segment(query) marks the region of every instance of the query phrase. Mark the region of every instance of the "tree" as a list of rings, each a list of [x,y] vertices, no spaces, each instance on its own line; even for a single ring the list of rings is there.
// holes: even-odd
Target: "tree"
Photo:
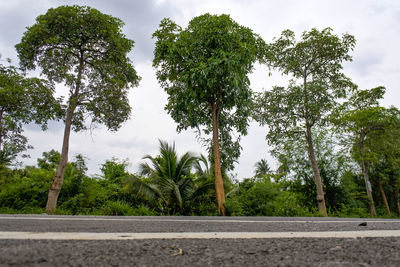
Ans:
[[[103,174],[104,178],[105,179],[113,183],[122,184],[123,180],[127,177],[129,176],[129,174],[126,169],[128,166],[128,161],[126,160],[120,161],[114,157],[110,160],[106,160],[106,162],[105,163],[101,165],[101,169],[100,169]]]
[[[59,105],[57,101],[53,96],[54,88],[52,84],[42,79],[34,78],[27,78],[22,74],[13,66],[4,66],[0,63],[0,164],[4,163],[9,164],[17,157],[17,155],[31,147],[28,144],[28,140],[23,134],[23,125],[31,123],[41,124],[43,130],[47,129],[47,121],[51,119],[56,119],[56,114],[59,109]]]
[[[68,159],[69,140],[71,128],[76,131],[87,129],[84,123],[86,118],[90,117],[93,123],[105,124],[109,130],[115,131],[129,118],[131,111],[127,96],[129,87],[138,85],[139,78],[127,54],[132,49],[134,42],[126,38],[121,31],[123,23],[120,19],[104,14],[93,8],[73,5],[75,6],[63,6],[49,9],[46,14],[38,16],[33,26],[27,28],[20,43],[16,45],[21,65],[25,70],[34,70],[37,66],[42,69],[42,73],[51,81],[64,84],[69,88],[68,99],[65,109],[65,126],[60,163],[51,186],[46,207],[47,212],[54,213],[58,197],[63,182],[63,178]]]
[[[196,129],[199,134],[211,135],[211,141],[207,142],[213,160],[218,208],[218,213],[223,215],[225,196],[221,167],[230,168],[241,152],[238,140],[233,140],[231,132],[235,131],[240,135],[246,135],[251,105],[251,92],[249,86],[250,82],[247,76],[252,70],[254,61],[262,59],[264,44],[263,40],[248,28],[241,26],[235,22],[227,15],[216,15],[204,14],[191,20],[185,30],[169,19],[162,20],[159,28],[152,36],[157,39],[154,54],[153,66],[157,67],[157,77],[161,85],[169,95],[168,102],[165,108],[172,117],[178,124],[178,131],[190,128]]]
[[[255,170],[254,172],[256,177],[260,177],[262,178],[266,175],[271,173],[271,169],[268,163],[265,159],[261,159],[261,160],[255,163],[254,168],[255,166]]]
[[[360,90],[356,91],[349,101],[345,102],[333,119],[335,123],[345,131],[352,134],[353,149],[352,150],[353,157],[359,162],[363,173],[367,195],[369,200],[370,212],[372,216],[376,216],[375,206],[372,191],[372,187],[369,175],[371,165],[377,164],[386,157],[390,157],[392,161],[397,158],[398,150],[400,146],[398,142],[399,132],[399,110],[393,107],[388,109],[379,106],[378,100],[384,97],[385,87],[377,87],[369,90]],[[386,197],[380,184],[380,188],[384,202]],[[378,178],[378,183],[382,182]]]
[[[37,160],[37,164],[39,168],[49,170],[56,170],[57,167],[60,161],[60,158],[61,156],[59,152],[53,149],[48,152],[43,152],[42,154],[43,158],[38,158]]]
[[[291,75],[292,79],[287,88],[275,87],[270,91],[259,94],[256,98],[255,113],[254,117],[262,125],[268,124],[269,128],[267,138],[270,144],[276,145],[280,143],[284,137],[290,140],[305,138],[308,148],[308,155],[313,171],[317,192],[318,209],[322,215],[327,216],[323,186],[316,158],[312,135],[313,127],[317,125],[324,125],[327,121],[327,116],[337,105],[337,99],[345,96],[348,89],[354,86],[342,72],[342,61],[350,61],[352,57],[348,54],[355,44],[355,40],[353,36],[345,34],[340,38],[332,33],[330,27],[320,31],[314,29],[303,33],[300,41],[296,41],[294,33],[289,30],[283,31],[281,37],[269,45],[268,56],[270,66],[281,71],[285,74]]]
[[[315,127],[313,131],[313,142],[316,153],[315,154],[324,188],[326,207],[331,212],[338,211],[344,205],[350,208],[352,198],[343,184],[343,178],[346,173],[354,169],[351,159],[346,150],[340,149],[337,145],[337,138],[331,129],[323,129]],[[298,194],[301,199],[302,204],[311,210],[315,209],[317,203],[316,198],[317,194],[315,181],[311,164],[308,155],[307,143],[304,137],[303,139],[291,140],[283,139],[281,145],[275,147],[272,151],[272,155],[279,159],[281,172],[278,182],[283,184],[285,189]]]
[[[150,165],[147,161],[140,164],[140,174],[149,177],[150,179],[148,183],[145,182],[136,177],[132,177],[128,183],[127,187],[132,191],[145,197],[155,202],[160,201],[161,208],[168,214],[174,214],[183,211],[185,202],[189,201],[194,191],[194,185],[193,180],[190,176],[190,172],[197,158],[188,152],[179,157],[176,152],[175,144],[171,145],[160,140],[160,150],[158,156],[154,157],[147,155],[143,158],[150,161]]]

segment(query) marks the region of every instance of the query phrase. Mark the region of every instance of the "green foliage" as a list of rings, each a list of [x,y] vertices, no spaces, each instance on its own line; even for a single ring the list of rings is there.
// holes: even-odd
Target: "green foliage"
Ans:
[[[37,163],[38,167],[43,169],[50,170],[55,170],[57,167],[60,161],[60,156],[61,156],[59,152],[53,149],[51,151],[42,153],[43,158],[39,158],[37,159]]]
[[[58,101],[53,97],[54,89],[52,84],[42,79],[34,78],[26,78],[23,74],[19,73],[15,67],[11,66],[4,66],[0,63],[0,164],[10,164],[16,159],[17,155],[32,147],[28,144],[28,140],[23,134],[23,125],[33,122],[41,125],[43,130],[47,128],[47,121],[51,119],[56,119],[60,109]]]
[[[76,6],[61,6],[49,9],[46,14],[38,16],[33,26],[27,28],[20,43],[16,45],[21,66],[25,69],[30,70],[34,69],[38,66],[42,68],[42,73],[51,81],[59,83],[64,82],[66,86],[70,88],[68,106],[75,111],[73,121],[76,130],[85,129],[83,118],[85,114],[90,116],[93,123],[105,124],[109,129],[114,130],[118,129],[121,123],[129,117],[130,111],[127,96],[127,88],[138,84],[139,79],[127,55],[133,46],[134,42],[126,38],[121,31],[123,23],[120,19],[104,14],[93,8]]]
[[[271,173],[271,169],[268,163],[265,159],[261,159],[260,161],[256,162],[254,166],[255,168],[255,169],[254,173],[256,177],[264,177],[266,175]]]
[[[0,207],[0,214],[42,214],[46,211],[42,208],[26,206],[20,209],[15,209],[7,207]],[[65,214],[64,212],[63,214]]]
[[[342,72],[342,62],[351,60],[349,53],[354,48],[355,40],[353,36],[345,34],[340,38],[332,33],[330,27],[320,31],[313,29],[302,34],[301,40],[297,41],[293,32],[289,30],[283,31],[280,38],[270,45],[268,51],[268,63],[271,67],[279,70],[292,77],[287,88],[274,86],[271,91],[256,94],[253,117],[262,125],[268,125],[269,130],[266,137],[268,141],[275,149],[292,142],[302,139],[306,141],[309,158],[312,167],[316,188],[316,198],[319,211],[325,216],[327,215],[323,184],[313,143],[313,126],[325,127],[329,121],[330,115],[339,105],[339,99],[345,97],[356,86]]]
[[[284,136],[289,139],[304,138],[306,124],[312,126],[317,123],[323,125],[327,120],[327,116],[337,105],[337,99],[346,96],[349,90],[356,86],[342,73],[342,61],[351,61],[351,56],[347,53],[354,48],[355,40],[353,36],[345,34],[340,38],[332,33],[330,27],[320,31],[314,29],[303,33],[300,41],[296,41],[294,33],[289,30],[283,31],[281,37],[269,46],[269,65],[293,77],[287,88],[281,87],[275,87],[270,91],[257,95],[254,118],[261,123],[269,126],[269,131],[267,137],[269,142],[274,145],[279,144]]]
[[[316,157],[324,187],[325,196],[327,209],[332,212],[339,209],[344,205],[353,205],[352,201],[355,197],[350,194],[357,188],[351,184],[349,177],[346,185],[343,179],[347,176],[352,175],[352,171],[356,171],[350,157],[345,150],[340,150],[336,143],[336,137],[332,135],[330,131],[317,128],[313,135],[314,145],[317,152]],[[275,149],[275,153],[279,154],[282,164],[281,169],[286,169],[283,173],[282,182],[286,182],[285,186],[291,191],[299,194],[299,199],[304,206],[311,209],[317,205],[316,201],[315,182],[313,175],[312,168],[307,153],[307,146],[305,141],[301,139],[283,144],[280,150]]]
[[[104,213],[105,215],[120,216],[153,216],[158,215],[157,213],[144,206],[133,207],[129,204],[125,202],[121,201],[108,201],[103,208]]]
[[[124,23],[119,19],[102,13],[95,9],[85,6],[61,6],[49,9],[46,14],[38,16],[34,25],[27,28],[20,43],[16,47],[22,68],[26,70],[33,70],[37,67],[41,67],[41,73],[53,82],[63,83],[69,88],[67,104],[62,107],[65,114],[65,128],[60,163],[50,190],[46,208],[49,213],[54,213],[64,176],[64,172],[68,159],[68,145],[71,128],[78,131],[87,129],[85,122],[87,118],[91,118],[91,124],[105,124],[109,130],[116,131],[130,117],[131,109],[128,99],[128,89],[132,86],[137,86],[140,79],[127,55],[133,47],[134,42],[126,38],[121,29]]]
[[[77,155],[74,162],[68,163],[66,171],[64,189],[60,196],[60,204],[56,214],[106,215],[137,216],[174,215],[192,215],[213,216],[217,215],[217,207],[215,201],[215,192],[213,176],[208,175],[202,162],[202,175],[190,173],[186,176],[192,180],[192,186],[189,198],[184,198],[183,208],[172,211],[158,194],[147,195],[143,194],[147,189],[140,186],[156,188],[152,177],[144,178],[127,173],[124,168],[126,162],[115,159],[107,160],[103,166],[107,166],[108,171],[94,178],[87,177],[85,173],[86,164],[83,156]],[[318,216],[315,209],[314,196],[315,192],[310,167],[303,154],[303,160],[297,159],[297,165],[288,165],[292,171],[284,176],[280,174],[268,174],[261,178],[250,178],[233,184],[225,190],[229,192],[225,204],[227,216]],[[0,213],[43,213],[48,188],[55,169],[49,169],[45,163],[42,168],[26,167],[21,170],[11,170],[4,166],[0,168]],[[362,176],[353,173],[345,164],[334,162],[338,154],[325,153],[319,157],[324,160],[321,164],[321,172],[326,188],[329,216],[346,217],[368,217],[367,198],[363,192],[364,188]],[[127,184],[121,183],[119,179],[107,179],[111,177],[122,177],[118,175],[105,175],[111,173],[128,174]],[[387,216],[383,205],[377,205],[377,211],[379,216]],[[45,159],[48,155],[58,155],[55,151],[43,153]],[[129,186],[139,186],[133,189]],[[138,180],[134,183],[134,178]]]
[[[103,174],[104,178],[105,179],[112,183],[117,183],[122,184],[122,183],[129,175],[126,169],[128,165],[128,164],[127,160],[122,161],[118,161],[118,159],[114,158],[110,159],[112,160],[107,160],[103,165],[102,163],[101,169],[100,169]]]
[[[27,167],[23,170],[19,170],[3,172],[1,177],[0,206],[21,210],[27,207],[44,207],[47,198],[47,194],[52,176],[54,172],[33,167]]]
[[[245,216],[244,205],[236,198],[227,198],[225,203],[226,213],[227,216]]]
[[[152,36],[157,39],[154,54],[153,66],[157,67],[157,77],[161,85],[169,95],[168,102],[165,108],[172,117],[178,123],[177,130],[193,128],[208,135],[212,132],[212,107],[217,107],[220,133],[220,143],[224,167],[230,169],[233,162],[238,158],[240,150],[237,141],[233,140],[231,133],[234,130],[240,134],[246,134],[251,103],[250,81],[247,76],[252,70],[254,61],[262,59],[262,52],[265,47],[263,40],[248,28],[241,26],[235,22],[227,15],[216,15],[204,14],[191,20],[185,30],[169,19],[162,20],[159,28]],[[203,140],[211,147],[211,138]]]
[[[175,214],[185,209],[186,202],[190,199],[194,191],[194,184],[193,180],[190,176],[190,172],[194,163],[198,159],[188,152],[180,157],[176,154],[175,143],[171,146],[160,140],[160,153],[156,158],[148,155],[143,158],[148,159],[151,164],[145,162],[140,165],[140,174],[149,177],[148,183],[137,177],[131,177],[127,184],[126,190],[130,191],[135,194],[138,194],[154,203],[158,202],[159,208],[166,214]]]
[[[399,191],[399,177],[398,172],[400,164],[400,112],[396,107],[385,108],[379,106],[378,100],[382,98],[385,91],[385,87],[378,87],[367,90],[358,90],[352,95],[348,101],[343,104],[336,114],[332,117],[332,121],[347,135],[343,135],[351,145],[351,154],[354,160],[359,163],[363,173],[366,184],[370,183],[372,186],[372,194],[367,190],[371,205],[371,211],[373,214],[373,199],[383,198],[384,191],[388,192],[390,203],[388,203],[386,208],[390,210],[390,206],[400,214],[400,210],[397,207]],[[381,184],[383,192],[380,189],[378,184]]]
[[[227,198],[226,205],[227,214],[234,216],[312,216],[316,215],[300,203],[299,198],[299,194],[292,192],[282,190],[282,184],[278,183],[272,183],[269,178],[247,178],[239,183],[237,188],[231,196]]]

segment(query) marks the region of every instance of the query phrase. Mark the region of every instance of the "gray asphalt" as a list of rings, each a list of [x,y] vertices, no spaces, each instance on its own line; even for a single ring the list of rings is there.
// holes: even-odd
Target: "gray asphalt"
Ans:
[[[295,239],[291,238],[275,239],[228,239],[224,240],[210,239],[172,239],[105,241],[75,240],[0,240],[0,266],[190,266],[328,266],[400,266],[400,238],[389,237],[387,238],[305,238]],[[0,215],[0,231],[63,232],[145,232],[149,233],[154,232],[272,232],[295,231],[335,231],[400,230],[400,220],[350,219],[324,218],[312,218],[218,217],[87,217],[65,216],[24,216]],[[367,226],[359,226],[362,222],[367,222]]]

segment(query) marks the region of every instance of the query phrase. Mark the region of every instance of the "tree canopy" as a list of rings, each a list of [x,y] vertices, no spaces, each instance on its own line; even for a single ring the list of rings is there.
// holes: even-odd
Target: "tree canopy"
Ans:
[[[92,123],[104,124],[111,130],[115,131],[129,118],[131,111],[127,96],[129,87],[138,85],[139,77],[127,55],[133,47],[134,42],[126,38],[121,29],[124,24],[120,19],[102,13],[95,9],[85,6],[61,6],[49,9],[46,14],[38,16],[34,25],[27,28],[20,43],[16,45],[21,66],[27,70],[32,70],[39,66],[43,75],[53,82],[64,83],[69,89],[65,110],[65,129],[60,162],[55,179],[49,193],[49,199],[47,205],[48,212],[54,212],[68,158],[68,145],[71,126],[77,131],[87,128],[85,124],[86,118],[91,118]]]
[[[43,130],[47,128],[47,121],[51,119],[56,119],[60,108],[58,101],[53,97],[54,89],[53,85],[45,80],[36,78],[27,78],[22,74],[14,66],[5,66],[0,63],[0,164],[5,163],[9,164],[16,158],[18,154],[30,148],[27,138],[23,134],[23,125],[32,123],[40,124]]]
[[[102,13],[95,9],[85,6],[76,6],[61,6],[49,9],[46,14],[38,16],[34,25],[27,28],[20,43],[16,47],[22,68],[26,70],[32,70],[40,66],[42,74],[50,80],[59,83],[64,83],[69,89],[68,106],[74,109],[73,124],[76,130],[86,129],[83,118],[89,116],[93,123],[105,124],[110,130],[117,130],[121,124],[129,117],[131,110],[127,99],[128,87],[138,86],[139,78],[127,55],[134,45],[133,41],[126,38],[121,29],[124,24],[120,19]]]
[[[268,65],[292,77],[287,88],[281,87],[273,87],[272,91],[267,91],[256,96],[254,117],[262,125],[268,125],[269,129],[267,139],[272,145],[279,146],[283,139],[287,141],[303,138],[307,141],[309,157],[313,170],[318,193],[317,198],[320,212],[327,216],[322,183],[315,155],[312,137],[312,127],[316,125],[323,126],[329,119],[329,115],[338,105],[337,99],[345,97],[347,92],[355,87],[351,81],[342,72],[342,62],[351,60],[349,53],[354,47],[355,43],[354,37],[346,33],[341,38],[333,34],[329,27],[321,31],[314,29],[303,33],[300,40],[296,40],[295,35],[292,31],[288,30],[282,32],[281,36],[268,46]]]
[[[333,120],[340,129],[345,133],[350,133],[350,138],[352,151],[352,155],[359,164],[363,172],[366,190],[369,201],[371,215],[376,216],[375,206],[372,191],[372,187],[370,179],[370,167],[376,165],[385,160],[388,167],[399,164],[399,162],[397,158],[399,154],[400,144],[398,140],[400,132],[400,111],[394,107],[386,108],[379,106],[379,101],[383,96],[385,92],[385,88],[381,86],[367,90],[357,90],[341,107],[333,116]]]
[[[168,102],[165,108],[177,124],[178,132],[184,129],[193,128],[208,136],[212,133],[212,138],[206,139],[214,159],[217,195],[219,206],[219,210],[223,213],[224,196],[220,162],[220,146],[224,159],[223,166],[229,169],[240,154],[240,147],[237,140],[233,139],[231,132],[235,131],[240,134],[246,134],[251,105],[251,97],[250,82],[247,76],[252,70],[254,62],[263,58],[263,52],[265,48],[263,40],[249,29],[236,23],[227,15],[215,15],[205,14],[192,19],[185,30],[169,19],[162,19],[159,28],[152,36],[157,39],[154,54],[153,66],[157,67],[157,77],[161,85],[169,95]]]

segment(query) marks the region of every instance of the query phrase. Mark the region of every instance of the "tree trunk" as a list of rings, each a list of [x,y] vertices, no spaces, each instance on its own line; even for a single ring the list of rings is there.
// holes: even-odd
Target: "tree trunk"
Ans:
[[[70,106],[68,109],[65,122],[64,136],[63,139],[62,149],[59,166],[58,167],[52,184],[49,190],[47,203],[46,206],[46,212],[50,214],[54,214],[56,207],[59,194],[61,190],[62,185],[65,171],[68,161],[69,140],[71,128],[73,113],[75,108]]]
[[[397,201],[397,207],[398,213],[400,216],[400,201]]]
[[[400,215],[400,209],[399,194],[399,190],[397,182],[393,171],[391,171],[389,175],[389,179],[392,190],[393,198],[395,203],[394,205],[397,210],[398,215]]]
[[[49,190],[47,203],[46,206],[46,212],[52,215],[55,211],[59,194],[61,190],[62,185],[66,167],[68,162],[69,140],[72,122],[73,115],[76,108],[78,104],[78,99],[79,93],[81,86],[81,81],[82,75],[84,68],[84,53],[81,47],[79,61],[78,72],[74,91],[71,90],[71,95],[69,99],[69,105],[67,109],[62,149],[59,166],[58,167],[52,184]]]
[[[324,193],[323,189],[323,185],[318,166],[316,159],[314,150],[312,137],[311,132],[311,127],[307,122],[306,125],[306,137],[308,145],[308,151],[309,159],[311,163],[314,175],[314,179],[316,184],[317,192],[318,211],[325,217],[327,217],[328,216],[326,208]]]
[[[1,156],[2,149],[3,135],[2,130],[3,132],[3,110],[1,110],[0,113],[0,154]]]
[[[372,187],[370,182],[368,173],[369,167],[367,163],[365,162],[364,157],[364,146],[363,142],[359,142],[359,145],[362,162],[362,166],[365,183],[367,194],[369,200],[370,210],[371,216],[376,217],[376,212],[373,198],[372,191]],[[360,140],[363,140],[363,137],[360,137]]]
[[[385,192],[382,185],[382,182],[379,178],[378,181],[379,186],[383,201],[385,205],[387,212],[388,215],[392,214],[391,213],[389,205],[387,199]]]
[[[217,200],[218,214],[224,216],[225,216],[225,210],[223,205],[225,201],[224,185],[222,177],[221,166],[220,156],[219,141],[219,107],[218,103],[211,103],[212,115],[213,137],[213,150],[214,162],[215,184],[216,194]]]

